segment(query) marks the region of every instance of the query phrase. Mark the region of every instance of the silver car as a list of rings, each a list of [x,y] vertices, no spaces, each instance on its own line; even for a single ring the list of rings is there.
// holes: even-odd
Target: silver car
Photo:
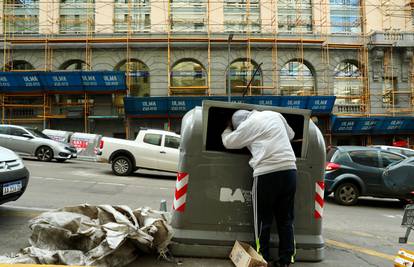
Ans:
[[[13,125],[0,125],[0,146],[10,149],[20,154],[25,155],[34,156],[43,161],[50,161],[55,158],[59,162],[64,162],[66,159],[77,158],[76,149],[67,144],[52,140],[47,136],[37,129]]]
[[[17,154],[10,150],[2,147],[0,147],[0,204],[16,200],[23,194],[26,189],[29,179],[29,173],[22,161]]]

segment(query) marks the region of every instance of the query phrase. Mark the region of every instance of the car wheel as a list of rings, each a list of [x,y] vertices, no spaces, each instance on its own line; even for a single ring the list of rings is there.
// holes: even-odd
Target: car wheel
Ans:
[[[35,155],[39,160],[47,162],[51,161],[53,158],[53,151],[50,147],[46,146],[40,146],[36,151]]]
[[[122,176],[126,176],[130,174],[132,172],[133,168],[131,160],[128,157],[124,156],[119,156],[115,158],[112,163],[112,170],[115,175]]]
[[[56,159],[57,162],[62,163],[66,161],[66,159],[62,159],[58,158],[60,159]]]
[[[354,205],[356,204],[360,193],[358,188],[355,184],[351,183],[343,183],[338,186],[335,191],[334,197],[336,202],[341,205],[348,205],[346,206]]]

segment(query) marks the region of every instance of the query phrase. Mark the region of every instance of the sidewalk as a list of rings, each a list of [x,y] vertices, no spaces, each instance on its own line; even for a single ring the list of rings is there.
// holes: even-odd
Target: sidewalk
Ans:
[[[348,267],[353,266],[357,267],[380,266],[393,266],[393,262],[382,258],[371,256],[361,253],[357,253],[348,250],[327,246],[325,252],[325,260],[321,262],[296,262],[292,267]],[[185,267],[234,267],[233,263],[229,260],[223,259],[190,258],[176,258],[178,264],[155,259],[155,256],[143,256],[127,266],[128,267],[150,267],[154,266],[163,267],[172,267],[176,266]]]

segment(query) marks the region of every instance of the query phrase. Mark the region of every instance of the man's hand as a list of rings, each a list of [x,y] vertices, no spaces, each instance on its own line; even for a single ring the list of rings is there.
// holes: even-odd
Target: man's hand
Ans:
[[[230,120],[228,120],[226,124],[227,128],[229,128],[233,130],[233,128],[232,121]]]

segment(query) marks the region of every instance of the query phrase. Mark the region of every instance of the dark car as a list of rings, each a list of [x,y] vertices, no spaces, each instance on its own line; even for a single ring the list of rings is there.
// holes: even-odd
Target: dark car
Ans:
[[[16,200],[23,194],[26,189],[28,183],[29,177],[29,173],[22,161],[17,154],[10,150],[2,147],[0,147],[0,204],[7,202]]]
[[[330,149],[327,154],[327,158],[325,180],[325,197],[334,192],[335,201],[339,204],[344,205],[352,205],[356,204],[360,196],[365,196],[395,198],[402,197],[389,190],[382,180],[382,175],[386,167],[393,163],[400,161],[408,157],[403,155],[382,150],[374,147],[354,146],[337,146]]]
[[[384,183],[390,191],[401,196],[401,198],[411,203],[414,198],[414,156],[401,161],[391,164],[387,167],[383,173],[383,179]]]

